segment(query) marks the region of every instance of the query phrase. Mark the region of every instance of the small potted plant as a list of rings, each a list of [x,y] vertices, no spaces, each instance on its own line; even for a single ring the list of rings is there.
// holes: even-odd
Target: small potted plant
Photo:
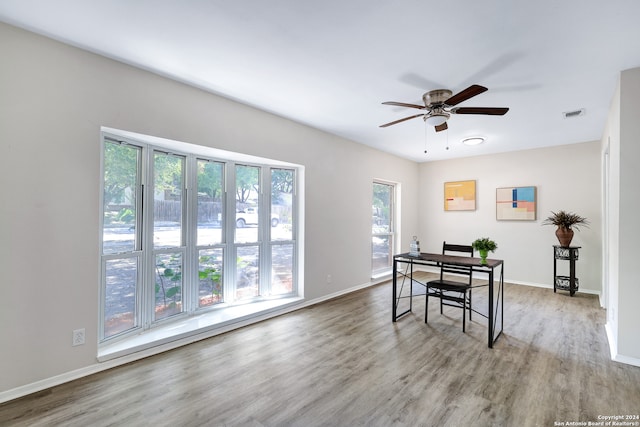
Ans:
[[[481,264],[487,264],[486,258],[487,258],[489,252],[494,252],[498,247],[495,241],[494,241],[489,238],[483,237],[485,238],[478,238],[472,243],[472,247],[479,252],[481,259]]]
[[[588,227],[588,221],[586,218],[571,212],[561,210],[557,212],[552,211],[550,216],[545,219],[542,223],[542,225],[555,225],[557,228],[555,233],[561,246],[565,248],[569,246],[574,235],[573,229],[579,230],[579,226],[584,226]]]

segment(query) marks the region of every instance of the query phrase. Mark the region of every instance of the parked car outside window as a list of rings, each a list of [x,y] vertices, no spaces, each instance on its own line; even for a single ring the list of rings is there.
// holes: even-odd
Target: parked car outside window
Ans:
[[[248,225],[257,225],[259,216],[258,211],[255,207],[246,207],[248,208],[241,209],[236,212],[236,228],[242,228]],[[276,227],[279,223],[279,217],[275,214],[271,214],[271,218],[270,222],[272,227]]]

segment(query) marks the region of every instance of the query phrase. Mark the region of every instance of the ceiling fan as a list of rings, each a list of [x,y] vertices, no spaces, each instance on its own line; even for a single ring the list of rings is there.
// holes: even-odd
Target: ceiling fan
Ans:
[[[479,85],[473,85],[454,95],[451,90],[443,89],[434,90],[427,92],[422,96],[424,105],[406,103],[389,101],[381,104],[426,110],[425,112],[400,119],[379,126],[382,127],[387,127],[413,118],[422,117],[426,123],[435,127],[436,132],[442,131],[448,129],[447,122],[451,114],[505,115],[510,108],[476,107],[454,107],[458,104],[482,93],[488,90],[487,88]]]

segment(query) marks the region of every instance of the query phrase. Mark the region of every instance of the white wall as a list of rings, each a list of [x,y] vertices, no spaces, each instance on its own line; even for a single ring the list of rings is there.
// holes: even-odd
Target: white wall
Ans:
[[[618,349],[620,354],[635,358],[640,364],[640,310],[638,306],[640,299],[640,289],[637,269],[635,264],[638,260],[640,236],[640,223],[637,216],[640,211],[640,192],[637,187],[640,180],[640,172],[638,166],[640,158],[640,121],[637,114],[640,109],[640,68],[622,71],[620,80],[621,92],[620,123],[620,192],[619,221],[620,229],[619,252],[619,333]]]
[[[640,235],[640,226],[637,213],[640,209],[640,193],[637,188],[640,177],[638,162],[640,158],[640,123],[637,113],[640,109],[640,68],[622,71],[620,78],[619,85],[613,100],[606,129],[602,142],[603,148],[609,145],[611,166],[608,246],[610,250],[608,277],[609,290],[607,327],[612,354],[615,360],[640,366],[640,311],[638,307],[640,300],[640,289],[637,269],[635,265],[638,259]]]
[[[620,85],[618,81],[611,104],[601,146],[603,161],[609,163],[603,175],[603,187],[604,191],[603,204],[603,213],[606,220],[603,224],[603,248],[608,250],[604,259],[603,292],[605,296],[605,307],[607,311],[607,321],[606,325],[611,352],[613,357],[617,354],[618,326],[618,309],[619,293],[618,289],[619,277],[618,265],[619,255],[619,231],[620,169]]]
[[[403,240],[407,242],[417,229],[417,164],[251,108],[141,70],[0,23],[0,139],[1,149],[0,164],[0,279],[0,393],[96,364],[98,315],[99,253],[100,126],[104,126],[300,164],[306,167],[305,297],[311,300],[370,283],[370,224],[371,206],[372,180],[376,178],[401,183]],[[71,347],[71,331],[86,327],[87,345]],[[332,274],[332,283],[326,283],[326,274]]]
[[[420,238],[423,251],[440,252],[444,241],[455,243],[469,244],[478,237],[490,237],[498,243],[498,249],[489,258],[505,259],[505,279],[511,282],[553,287],[553,245],[558,243],[553,226],[541,226],[541,222],[553,211],[563,210],[575,212],[588,218],[590,226],[576,231],[571,245],[581,246],[579,260],[576,265],[581,290],[596,293],[601,292],[601,187],[600,174],[601,166],[599,141],[548,148],[511,152],[494,155],[425,163],[420,166]],[[496,187],[535,186],[537,190],[537,221],[496,221]],[[476,211],[444,211],[444,181],[476,180]],[[557,267],[569,269],[566,262]]]

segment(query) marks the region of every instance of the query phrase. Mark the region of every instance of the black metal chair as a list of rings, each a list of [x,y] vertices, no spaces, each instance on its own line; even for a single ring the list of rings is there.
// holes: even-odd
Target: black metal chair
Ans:
[[[472,308],[471,307],[471,296],[472,278],[473,272],[471,267],[451,265],[452,264],[441,264],[440,269],[440,279],[428,281],[426,285],[425,320],[427,324],[429,297],[435,297],[440,299],[440,313],[443,314],[443,305],[457,307],[462,309],[463,331],[465,333],[466,325],[465,309],[469,308],[469,320],[471,321]],[[473,257],[474,251],[472,246],[466,245],[447,244],[445,240],[443,243],[442,255],[466,255]],[[449,278],[445,279],[445,274],[452,274],[457,276],[461,276],[461,280],[453,280]]]

